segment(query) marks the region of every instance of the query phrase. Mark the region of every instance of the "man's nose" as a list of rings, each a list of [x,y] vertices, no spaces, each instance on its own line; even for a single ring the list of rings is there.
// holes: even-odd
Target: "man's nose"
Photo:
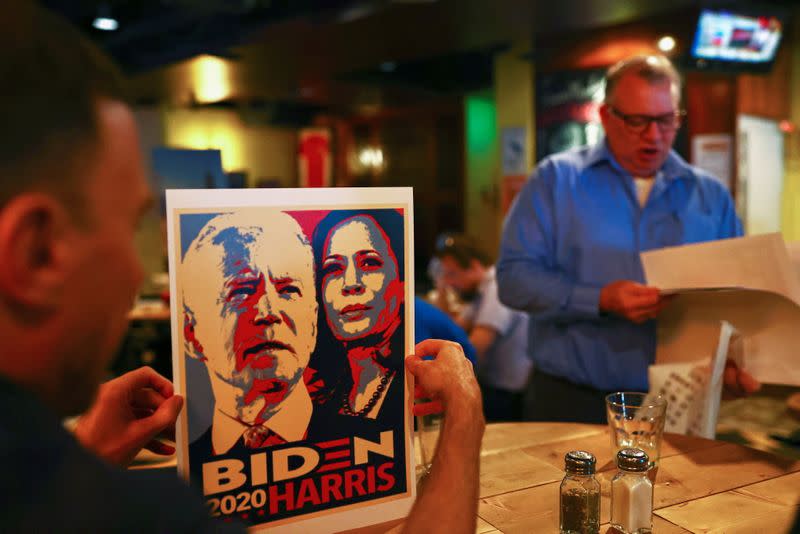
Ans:
[[[256,315],[254,319],[254,324],[258,325],[269,326],[281,322],[280,315],[273,308],[273,298],[266,292],[258,301],[256,307]]]
[[[644,130],[641,132],[641,136],[645,139],[650,140],[656,140],[660,139],[662,135],[658,125],[656,121],[650,120]]]

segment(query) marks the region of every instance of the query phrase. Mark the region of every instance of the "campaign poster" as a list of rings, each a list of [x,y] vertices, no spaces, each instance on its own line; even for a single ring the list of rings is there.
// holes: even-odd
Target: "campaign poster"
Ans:
[[[254,531],[287,532],[331,532],[386,522],[407,515],[415,495],[410,382],[404,367],[404,356],[413,351],[413,202],[411,188],[332,188],[253,190],[171,190],[167,192],[168,237],[172,302],[173,371],[176,390],[187,401],[177,425],[178,472],[202,491],[209,513],[223,521],[239,521]]]

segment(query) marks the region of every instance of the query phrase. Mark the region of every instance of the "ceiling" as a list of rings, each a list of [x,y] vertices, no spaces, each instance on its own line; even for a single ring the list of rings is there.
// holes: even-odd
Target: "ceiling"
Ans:
[[[644,0],[99,0],[43,0],[43,4],[63,14],[85,30],[113,56],[130,76],[139,100],[189,104],[198,102],[194,89],[198,60],[188,60],[203,53],[222,58],[230,87],[224,100],[260,104],[292,101],[294,106],[357,106],[365,103],[377,105],[421,98],[433,100],[462,92],[491,86],[493,55],[515,43],[528,43],[554,36],[566,47],[571,34],[643,20],[654,20],[699,6],[702,0],[672,0],[665,2]],[[119,19],[119,30],[101,33],[90,25],[99,13]]]

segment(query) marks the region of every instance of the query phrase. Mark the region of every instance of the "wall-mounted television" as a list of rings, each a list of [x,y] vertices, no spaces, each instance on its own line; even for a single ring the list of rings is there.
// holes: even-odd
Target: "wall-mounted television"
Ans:
[[[749,13],[735,11],[704,9],[700,12],[690,56],[696,67],[717,70],[746,71],[766,72],[771,68],[782,38],[784,27],[782,17],[772,13]]]

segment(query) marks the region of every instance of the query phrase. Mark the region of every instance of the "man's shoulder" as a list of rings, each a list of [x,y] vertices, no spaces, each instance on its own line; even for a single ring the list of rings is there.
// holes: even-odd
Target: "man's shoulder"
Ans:
[[[597,145],[584,145],[550,155],[543,159],[539,166],[545,168],[550,168],[555,170],[580,172],[597,161],[599,153],[603,148]]]
[[[673,173],[681,176],[694,182],[702,191],[713,199],[730,197],[730,193],[727,187],[719,178],[695,165],[690,164],[675,154],[673,153],[671,158],[672,164],[676,166]]]
[[[172,470],[168,473],[163,470],[128,471],[105,463],[83,448],[67,433],[58,428],[51,428],[43,434],[31,435],[18,434],[3,442],[2,455],[8,453],[13,460],[6,465],[0,478],[0,487],[15,488],[5,493],[4,514],[4,525],[14,531],[33,531],[57,525],[65,530],[86,531],[191,531],[200,528],[207,519],[202,503],[190,488],[178,480]],[[28,443],[20,448],[19,443]]]
[[[673,150],[670,153],[669,158],[665,166],[665,170],[670,174],[687,178],[694,180],[704,187],[722,191],[728,191],[719,178],[705,170],[686,161]]]

